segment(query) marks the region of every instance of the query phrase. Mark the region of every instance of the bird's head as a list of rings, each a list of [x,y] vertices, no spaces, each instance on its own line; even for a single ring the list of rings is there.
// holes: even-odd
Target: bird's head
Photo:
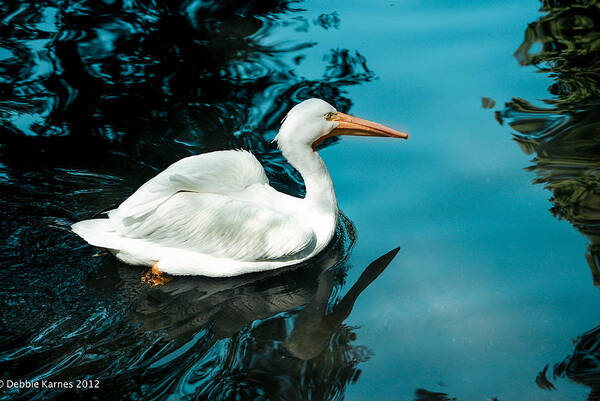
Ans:
[[[327,138],[338,135],[346,135],[391,137],[407,139],[409,134],[394,130],[383,125],[341,113],[328,103],[320,99],[312,98],[295,105],[284,118],[279,132],[275,139],[280,147],[289,145],[296,146],[300,145],[309,146],[315,149],[318,144]]]

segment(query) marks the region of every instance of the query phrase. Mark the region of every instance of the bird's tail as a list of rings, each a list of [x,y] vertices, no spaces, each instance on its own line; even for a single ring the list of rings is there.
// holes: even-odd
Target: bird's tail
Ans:
[[[102,218],[100,219],[96,219],[84,220],[76,223],[71,226],[71,230],[80,236],[89,243],[99,247],[111,249],[119,249],[118,240],[118,235],[112,222],[107,218]]]

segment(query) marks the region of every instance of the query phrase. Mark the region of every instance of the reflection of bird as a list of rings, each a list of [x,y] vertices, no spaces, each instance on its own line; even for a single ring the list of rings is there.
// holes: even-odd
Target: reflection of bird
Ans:
[[[108,212],[108,219],[95,219],[78,222],[72,226],[73,230],[91,244],[108,249],[126,263],[152,266],[157,275],[161,271],[175,275],[229,276],[276,268],[301,262],[317,254],[328,244],[334,234],[338,214],[337,203],[331,178],[324,163],[315,150],[316,145],[328,137],[341,134],[406,138],[408,134],[338,112],[330,104],[318,99],[309,99],[293,107],[284,119],[276,140],[283,154],[302,176],[306,187],[306,197],[299,198],[278,192],[269,185],[263,168],[254,156],[245,151],[219,151],[185,158],[175,163],[143,185],[117,208]]]
[[[333,333],[350,314],[357,298],[388,266],[401,248],[396,248],[375,260],[366,268],[357,281],[340,301],[327,314],[327,306],[334,284],[331,270],[325,270],[319,277],[319,285],[315,294],[308,305],[298,314],[292,331],[285,342],[285,346],[292,354],[301,359],[308,360],[318,355],[327,345]]]
[[[139,277],[135,270],[125,267],[118,269],[118,275],[124,289],[129,293],[136,293],[138,298],[134,317],[138,317],[143,331],[166,331],[171,338],[186,339],[208,326],[217,339],[231,337],[254,321],[267,319],[282,312],[296,311],[303,306],[314,302],[316,293],[332,290],[331,274],[326,281],[319,277],[328,271],[342,272],[348,268],[344,264],[355,241],[354,228],[350,220],[340,213],[335,236],[327,247],[311,260],[311,264],[285,267],[273,270],[218,279],[203,276],[189,277],[185,280],[174,280],[163,286],[139,293]],[[327,284],[328,290],[324,289],[323,284]],[[329,299],[329,292],[325,299]]]
[[[340,300],[342,285],[348,267],[345,262],[355,237],[348,221],[342,221],[331,244],[308,264],[222,279],[206,277],[189,277],[184,280],[174,280],[164,286],[140,290],[134,269],[119,268],[119,275],[123,280],[119,287],[136,299],[127,321],[151,338],[158,338],[150,345],[141,342],[129,359],[143,369],[151,369],[153,378],[170,377],[169,388],[158,384],[149,386],[147,398],[160,398],[169,392],[172,399],[213,399],[326,400],[341,399],[347,386],[355,381],[360,372],[359,364],[369,359],[371,353],[366,346],[355,344],[357,329],[343,324],[350,314],[357,299],[385,270],[399,251],[394,249],[370,264]],[[124,353],[121,345],[119,355]]]

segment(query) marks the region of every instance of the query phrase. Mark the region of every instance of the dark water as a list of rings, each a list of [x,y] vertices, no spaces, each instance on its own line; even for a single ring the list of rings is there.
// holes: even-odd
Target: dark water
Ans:
[[[596,2],[580,2],[574,5],[555,1],[545,1],[542,9],[547,14],[527,27],[524,41],[515,54],[521,65],[535,65],[541,72],[549,74],[554,81],[548,89],[553,97],[545,101],[545,105],[536,106],[521,98],[515,98],[496,114],[499,122],[508,124],[514,131],[513,136],[523,152],[535,156],[529,169],[537,175],[533,183],[542,184],[551,192],[551,213],[556,217],[570,222],[587,240],[587,251],[584,255],[590,270],[594,287],[600,287],[600,55],[596,43],[600,38],[600,11]],[[556,386],[546,379],[546,372],[551,372],[553,379],[566,378],[590,388],[587,400],[600,400],[600,326],[596,326],[574,339],[574,348],[565,359],[543,369],[536,380],[539,386],[553,391]],[[539,49],[532,50],[537,45]]]
[[[600,400],[599,328],[600,286],[600,153],[599,10],[595,1],[382,2],[186,1],[25,1],[0,4],[0,79],[1,291],[0,374],[2,399],[68,399],[445,400]],[[177,278],[160,289],[140,285],[143,269],[124,265],[107,256],[92,257],[97,251],[69,232],[68,225],[119,203],[147,179],[184,155],[237,147],[252,150],[262,162],[274,186],[288,193],[303,195],[302,181],[271,143],[285,110],[307,97],[322,97],[340,110],[410,131],[409,143],[354,139],[326,143],[321,152],[331,171],[342,211],[335,241],[319,258],[297,268],[229,279]],[[6,389],[8,381],[68,383],[91,379],[100,389]]]

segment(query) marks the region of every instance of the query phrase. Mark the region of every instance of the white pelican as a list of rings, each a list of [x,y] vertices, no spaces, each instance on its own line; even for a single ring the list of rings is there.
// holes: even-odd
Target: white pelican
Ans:
[[[85,220],[72,225],[72,230],[93,245],[107,249],[122,261],[129,264],[153,266],[150,278],[161,277],[163,272],[172,275],[199,275],[223,277],[274,269],[299,263],[312,257],[324,249],[333,237],[338,216],[338,208],[332,180],[323,161],[315,150],[317,144],[326,138],[340,134],[370,136],[408,138],[408,134],[339,112],[331,105],[321,99],[308,99],[294,106],[287,114],[275,139],[283,155],[302,176],[306,189],[305,198],[298,198],[277,191],[270,186],[263,167],[251,153],[243,150],[218,151],[187,157],[178,161],[144,184],[117,208],[107,212],[108,218]]]

